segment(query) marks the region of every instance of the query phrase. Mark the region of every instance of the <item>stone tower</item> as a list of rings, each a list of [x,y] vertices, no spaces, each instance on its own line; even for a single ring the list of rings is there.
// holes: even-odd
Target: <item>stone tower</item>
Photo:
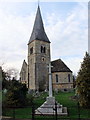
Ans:
[[[47,89],[48,85],[48,69],[47,65],[49,64],[50,60],[50,42],[45,32],[43,23],[40,10],[40,9],[39,5],[38,7],[35,20],[31,36],[28,43],[28,87],[30,90],[34,90],[38,91]]]

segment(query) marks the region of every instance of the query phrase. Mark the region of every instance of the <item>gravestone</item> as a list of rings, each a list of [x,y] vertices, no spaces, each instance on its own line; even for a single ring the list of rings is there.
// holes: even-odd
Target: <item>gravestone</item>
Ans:
[[[52,79],[51,72],[51,66],[52,68],[51,64],[50,62],[48,67],[49,69],[49,97],[47,97],[45,102],[38,108],[35,110],[35,114],[38,115],[55,115],[55,103],[57,103],[57,115],[67,115],[68,114],[67,111],[67,107],[64,107],[55,100],[55,97],[52,96],[52,81],[51,77]]]

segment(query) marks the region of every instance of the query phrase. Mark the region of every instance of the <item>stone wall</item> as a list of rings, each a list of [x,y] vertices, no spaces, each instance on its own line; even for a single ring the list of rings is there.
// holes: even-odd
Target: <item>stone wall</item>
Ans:
[[[20,82],[23,83],[27,84],[28,83],[27,78],[27,65],[24,59],[23,63],[20,74]]]
[[[48,70],[47,65],[49,64],[50,60],[50,43],[38,40],[35,40],[29,44],[28,47],[28,64],[29,80],[29,88],[33,90],[37,90],[41,89],[41,86],[44,91],[47,87],[48,81],[47,83],[48,79]],[[44,46],[45,48],[45,53],[41,53],[41,46]],[[30,49],[33,48],[33,52],[31,53],[30,54]]]
[[[73,77],[71,72],[54,72],[56,73],[52,73],[53,89],[55,90],[60,89],[68,89],[73,88]],[[58,83],[56,80],[56,75],[58,75]],[[68,75],[70,75],[70,79],[69,81]]]

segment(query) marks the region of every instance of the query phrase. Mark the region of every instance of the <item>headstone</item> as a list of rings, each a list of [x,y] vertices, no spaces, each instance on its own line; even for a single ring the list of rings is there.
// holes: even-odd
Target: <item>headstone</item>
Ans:
[[[47,97],[45,102],[38,108],[35,110],[35,114],[38,115],[55,115],[55,103],[57,103],[57,114],[60,115],[67,115],[68,113],[67,114],[67,109],[68,108],[64,107],[58,103],[56,102],[55,97],[52,96],[52,81],[51,77],[52,79],[51,74],[51,67],[52,67],[50,62],[48,67],[49,69],[49,97]]]

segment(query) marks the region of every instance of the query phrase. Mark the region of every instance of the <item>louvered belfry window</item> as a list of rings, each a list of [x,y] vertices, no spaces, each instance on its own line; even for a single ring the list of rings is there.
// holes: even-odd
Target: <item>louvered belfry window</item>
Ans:
[[[30,48],[30,54],[34,53],[33,52],[33,48],[34,47]]]
[[[46,48],[43,46],[41,46],[41,53],[46,53]]]

